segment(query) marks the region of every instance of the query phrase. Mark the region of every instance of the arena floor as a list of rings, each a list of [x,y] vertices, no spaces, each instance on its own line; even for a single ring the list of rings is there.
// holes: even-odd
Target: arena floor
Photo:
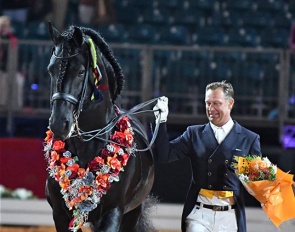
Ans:
[[[10,227],[1,226],[0,228],[0,232],[55,232],[55,231],[54,227],[41,226],[39,227],[14,227],[8,226]],[[158,232],[178,232],[180,231],[174,230],[161,230]],[[83,228],[83,232],[90,232],[89,228]]]

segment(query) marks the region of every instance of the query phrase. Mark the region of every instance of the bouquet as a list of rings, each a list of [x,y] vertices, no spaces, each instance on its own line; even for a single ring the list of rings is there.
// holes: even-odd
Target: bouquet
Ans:
[[[295,218],[295,197],[292,189],[293,179],[293,175],[284,172],[275,165],[271,163],[267,157],[262,157],[253,155],[249,155],[245,157],[234,157],[234,161],[232,165],[235,169],[236,173],[246,190],[260,202],[263,209],[271,221],[273,222],[275,226],[279,226],[283,222],[290,219]]]

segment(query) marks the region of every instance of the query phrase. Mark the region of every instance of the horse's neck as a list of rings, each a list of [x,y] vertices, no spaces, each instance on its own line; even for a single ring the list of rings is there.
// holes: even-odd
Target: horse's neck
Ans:
[[[105,146],[105,142],[101,141],[102,140],[93,139],[89,141],[85,142],[83,141],[79,138],[75,137],[76,138],[71,138],[66,141],[67,150],[71,152],[73,156],[77,156],[79,161],[78,162],[79,166],[85,169],[87,165],[94,157],[99,155],[99,153],[103,148]]]
[[[115,117],[116,117],[116,113],[115,113],[113,104],[111,102],[103,101],[99,103],[92,102],[94,103],[90,103],[89,107],[81,112],[79,120],[79,126],[83,131],[87,131],[99,129],[105,127],[109,122],[111,120]]]
[[[79,124],[79,128],[86,132],[101,129],[105,127],[112,119],[116,117],[116,113],[115,113],[113,105],[106,105],[108,104],[101,104],[93,105],[86,110],[80,115]],[[70,151],[79,158],[79,163],[81,167],[85,167],[88,163],[90,161],[96,156],[98,156],[100,151],[102,150],[106,143],[102,140],[96,139],[94,138],[86,142],[79,138],[75,137],[66,141],[67,146]],[[99,137],[103,139],[108,139],[111,131]],[[87,137],[84,139],[88,139]]]

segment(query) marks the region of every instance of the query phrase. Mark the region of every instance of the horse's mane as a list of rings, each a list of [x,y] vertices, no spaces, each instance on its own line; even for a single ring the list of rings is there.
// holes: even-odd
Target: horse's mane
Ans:
[[[110,47],[105,41],[99,33],[92,29],[91,28],[79,27],[79,28],[83,33],[91,38],[96,46],[97,46],[103,55],[103,59],[106,69],[107,74],[109,79],[109,85],[112,101],[115,101],[120,94],[123,89],[124,85],[124,75],[121,67],[115,57],[114,57],[112,49]],[[62,35],[66,37],[72,37],[72,31],[74,30],[74,26],[71,26],[68,31],[65,31]],[[109,65],[106,64],[105,60],[108,61]]]

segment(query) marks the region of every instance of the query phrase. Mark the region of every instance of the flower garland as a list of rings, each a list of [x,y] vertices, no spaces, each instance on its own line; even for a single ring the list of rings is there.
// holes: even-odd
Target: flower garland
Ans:
[[[86,168],[80,167],[78,157],[71,154],[71,152],[65,149],[65,142],[58,140],[54,140],[52,136],[53,134],[51,130],[46,131],[47,136],[44,140],[46,142],[44,146],[45,156],[47,160],[48,164],[49,175],[57,181],[61,188],[61,193],[69,210],[73,210],[73,218],[68,226],[71,231],[76,231],[81,228],[86,220],[87,222],[89,212],[96,208],[100,201],[103,195],[105,195],[110,187],[110,183],[114,181],[119,181],[119,172],[124,171],[123,166],[126,166],[128,159],[133,153],[133,148],[135,147],[132,129],[129,118],[125,116],[117,122],[114,133],[108,138],[115,143],[110,142],[100,151],[99,155],[89,162]]]

